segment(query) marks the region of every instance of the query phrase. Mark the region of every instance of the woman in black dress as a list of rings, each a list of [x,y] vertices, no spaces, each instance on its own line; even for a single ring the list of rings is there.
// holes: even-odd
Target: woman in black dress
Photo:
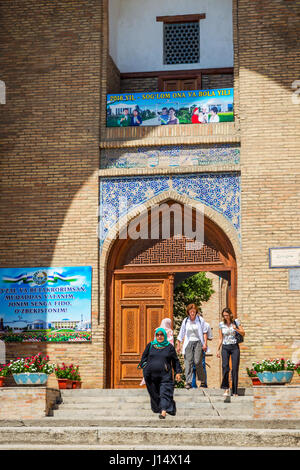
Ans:
[[[167,413],[174,416],[176,413],[176,405],[173,398],[174,388],[174,382],[172,372],[173,368],[176,375],[175,379],[180,382],[182,370],[174,347],[167,339],[167,332],[160,327],[155,330],[155,340],[147,344],[141,360],[141,367],[146,361],[146,364],[143,368],[143,373],[147,389],[149,393],[151,401],[151,408],[154,413],[159,413],[159,419],[165,419]]]

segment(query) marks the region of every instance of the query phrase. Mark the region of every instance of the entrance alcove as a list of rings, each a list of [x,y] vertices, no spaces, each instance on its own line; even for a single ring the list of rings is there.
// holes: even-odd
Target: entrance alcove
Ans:
[[[215,299],[213,311],[208,312],[209,306],[204,308],[206,318],[214,329],[214,339],[209,349],[214,350],[218,339],[218,325],[221,307],[229,306],[236,315],[237,307],[237,264],[235,251],[229,237],[221,227],[205,214],[204,219],[204,242],[202,248],[189,250],[191,240],[184,236],[180,237],[173,234],[172,227],[168,238],[144,239],[119,238],[112,243],[107,259],[106,283],[107,313],[106,319],[107,331],[107,386],[111,388],[138,388],[142,375],[137,368],[142,353],[147,343],[153,339],[154,330],[160,323],[162,319],[168,317],[173,319],[173,301],[174,283],[194,273],[207,271],[218,287],[217,303]],[[220,378],[220,366],[214,361],[214,371],[208,374],[214,379],[209,386],[217,386]],[[167,200],[169,206],[173,204],[174,200]],[[147,216],[149,222],[151,214],[148,209]],[[160,218],[160,229],[162,223]]]

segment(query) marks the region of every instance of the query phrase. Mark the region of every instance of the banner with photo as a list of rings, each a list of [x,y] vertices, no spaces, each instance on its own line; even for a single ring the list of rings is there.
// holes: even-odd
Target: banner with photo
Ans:
[[[42,268],[0,268],[0,339],[9,342],[82,342],[91,341],[91,283],[92,269],[89,265],[80,267]]]
[[[232,87],[224,89],[196,90],[165,92],[154,92],[115,94],[107,94],[107,127],[155,126],[166,125],[191,124],[204,124],[234,121],[233,106],[234,91]]]

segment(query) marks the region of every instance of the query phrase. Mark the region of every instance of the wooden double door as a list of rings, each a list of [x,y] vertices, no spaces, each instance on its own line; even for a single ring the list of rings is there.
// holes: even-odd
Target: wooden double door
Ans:
[[[173,319],[173,282],[174,276],[171,274],[148,275],[150,274],[127,275],[115,275],[114,284],[114,328],[113,367],[111,373],[114,388],[131,388],[138,387],[142,377],[142,371],[137,368],[144,350],[148,342],[152,341],[155,329],[159,326],[163,318],[168,318]]]

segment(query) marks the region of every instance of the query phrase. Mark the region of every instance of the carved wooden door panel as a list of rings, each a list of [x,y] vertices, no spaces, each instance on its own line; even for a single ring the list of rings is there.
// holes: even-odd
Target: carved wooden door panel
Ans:
[[[202,79],[197,76],[195,77],[188,77],[180,79],[174,78],[167,78],[161,77],[159,81],[159,85],[160,91],[167,92],[186,90],[194,90],[201,88],[201,80]]]
[[[115,275],[115,282],[114,309],[114,351],[113,370],[114,388],[137,388],[142,378],[142,371],[137,368],[144,350],[148,342],[152,341],[154,336],[154,331],[160,324],[162,319],[167,317],[173,319],[173,275],[144,275],[140,274],[135,276],[125,275]]]

